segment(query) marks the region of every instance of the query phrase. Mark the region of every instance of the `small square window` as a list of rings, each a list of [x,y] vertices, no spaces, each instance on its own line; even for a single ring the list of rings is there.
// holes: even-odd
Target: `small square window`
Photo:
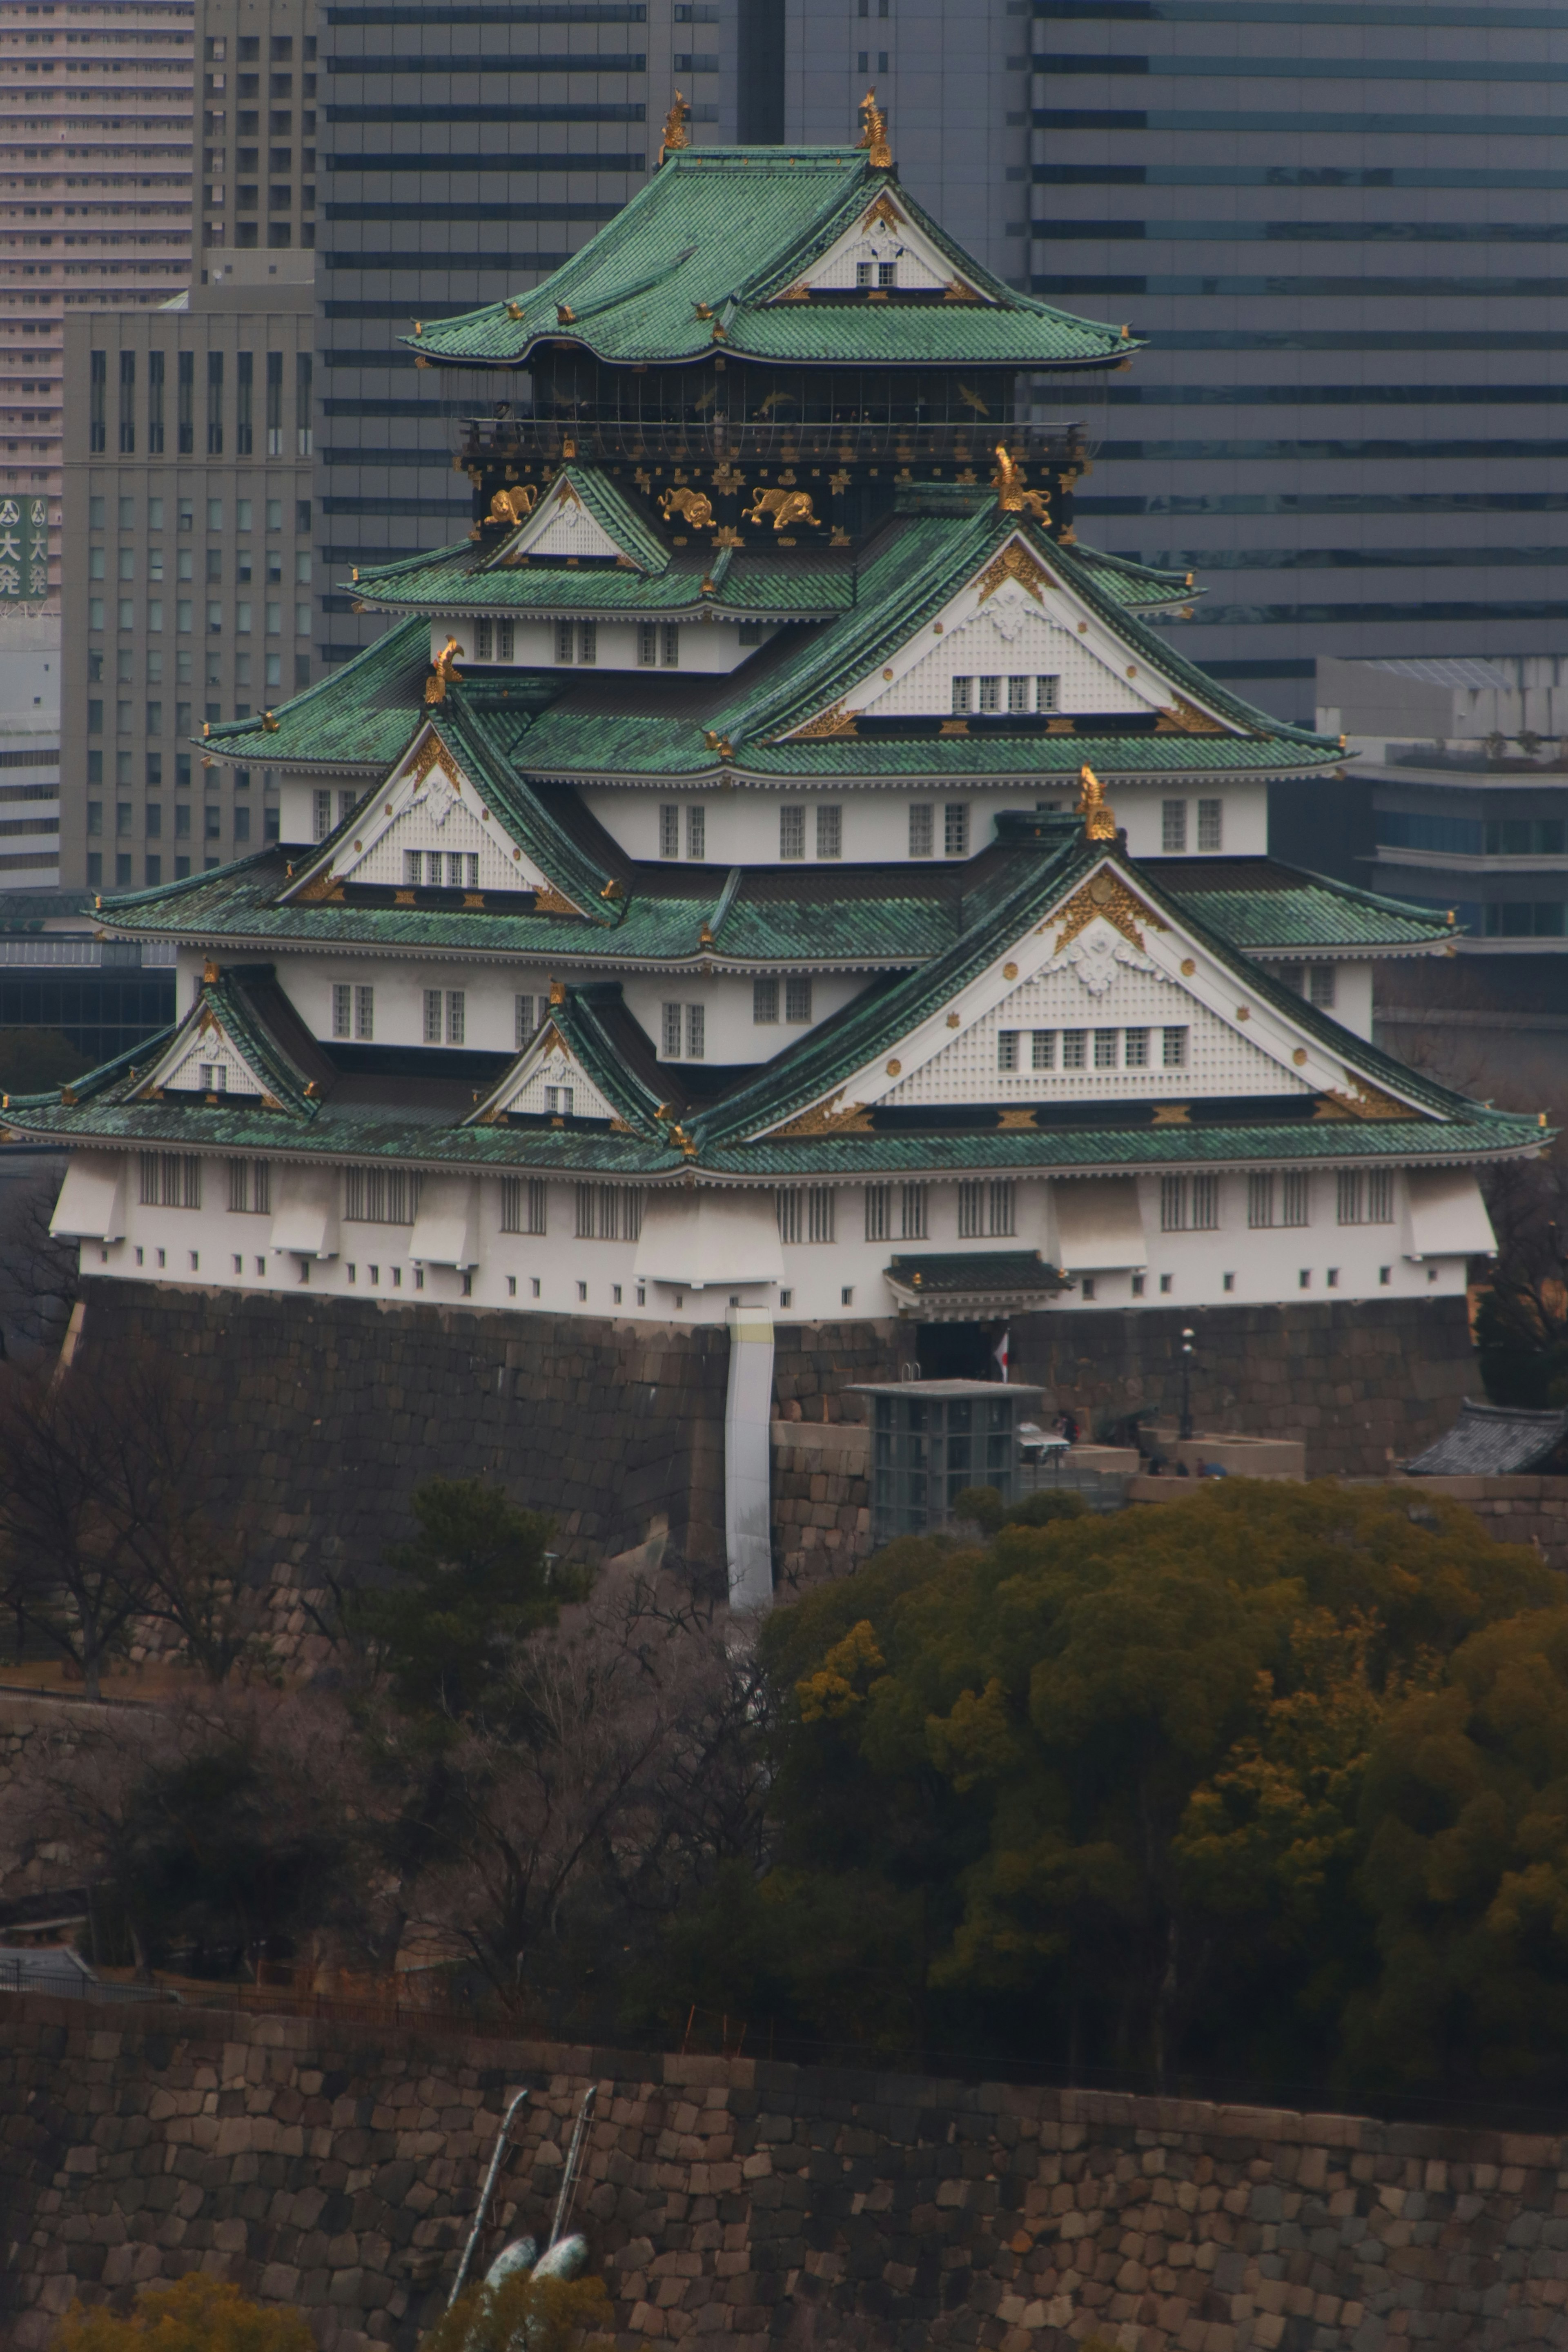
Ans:
[[[1169,1273],[1159,1276],[1159,1286],[1161,1295],[1171,1295],[1173,1287],[1173,1276]]]

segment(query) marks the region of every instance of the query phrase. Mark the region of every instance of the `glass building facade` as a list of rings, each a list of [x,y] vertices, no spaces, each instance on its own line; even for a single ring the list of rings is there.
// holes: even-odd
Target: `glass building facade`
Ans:
[[[466,534],[472,511],[468,482],[454,463],[463,417],[495,405],[496,379],[416,369],[400,339],[414,328],[527,289],[584,244],[633,194],[657,159],[661,125],[678,87],[692,107],[692,137],[713,144],[737,138],[741,48],[760,54],[753,19],[728,0],[453,0],[437,15],[406,0],[361,0],[324,9],[321,35],[321,214],[316,283],[321,395],[317,488],[321,658],[341,662],[384,627],[331,586],[356,563],[386,561]]]
[[[1131,322],[1151,347],[1102,389],[1096,476],[1079,495],[1087,537],[1147,562],[1192,567],[1208,592],[1178,635],[1182,649],[1279,711],[1310,719],[1313,658],[1546,654],[1561,644],[1568,589],[1559,517],[1568,504],[1566,191],[1568,187],[1568,9],[1504,5],[1345,5],[1345,0],[1033,0],[1030,286],[1079,311]]]

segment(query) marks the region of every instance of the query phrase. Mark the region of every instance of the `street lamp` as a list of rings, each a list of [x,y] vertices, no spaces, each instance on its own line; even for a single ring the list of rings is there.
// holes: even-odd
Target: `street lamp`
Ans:
[[[1191,1377],[1194,1335],[1192,1328],[1184,1328],[1182,1334],[1182,1395],[1179,1436],[1182,1441],[1191,1441],[1194,1435],[1191,1404]]]

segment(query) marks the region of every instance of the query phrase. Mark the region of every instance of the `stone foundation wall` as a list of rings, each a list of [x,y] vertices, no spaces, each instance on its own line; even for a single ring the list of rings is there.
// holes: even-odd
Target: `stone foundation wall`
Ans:
[[[310,1619],[299,1600],[337,1577],[373,1573],[388,1545],[407,1536],[409,1493],[427,1476],[496,1475],[517,1503],[556,1514],[563,1548],[596,1557],[626,1550],[667,1528],[669,1559],[709,1575],[723,1572],[722,1427],[729,1348],[725,1333],[567,1317],[237,1295],[190,1288],[88,1282],[85,1350],[111,1358],[147,1348],[169,1363],[193,1400],[211,1406],[225,1450],[223,1501],[250,1528],[279,1597],[274,1630],[287,1654],[309,1649]]]
[[[1492,2352],[1568,2344],[1568,2146],[1561,2138],[853,2072],[463,2040],[292,2020],[0,1996],[0,2208],[5,2218],[0,2337],[15,2352],[39,2352],[74,2295],[98,2302],[199,2266],[309,2314],[321,2352],[409,2351],[443,2305],[509,2095],[528,2085],[480,2262],[513,2234],[546,2234],[578,2101],[591,2082],[598,2088],[573,2218],[614,2295],[619,2352],[695,2338],[749,2352],[777,2344],[1062,2352],[1098,2331],[1128,2352],[1385,2352],[1418,2340]]]
[[[1300,1437],[1306,1443],[1308,1476],[1382,1477],[1451,1426],[1466,1392],[1477,1392],[1478,1380],[1465,1297],[1447,1297],[1429,1300],[1300,1303],[1283,1307],[1246,1307],[1023,1317],[1012,1327],[1013,1379],[1045,1385],[1049,1406],[1071,1405],[1089,1430],[1140,1407],[1155,1406],[1167,1420],[1180,1408],[1182,1328],[1195,1331],[1191,1394],[1195,1424],[1202,1430]]]
[[[1550,1566],[1568,1570],[1568,1477],[1521,1475],[1515,1476],[1417,1477],[1399,1480],[1400,1487],[1443,1496],[1468,1507],[1498,1541],[1532,1543]]]

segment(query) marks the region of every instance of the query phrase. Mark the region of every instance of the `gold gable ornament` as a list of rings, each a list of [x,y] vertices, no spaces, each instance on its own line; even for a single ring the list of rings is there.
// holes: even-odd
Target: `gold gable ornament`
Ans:
[[[1156,720],[1155,733],[1179,732],[1202,735],[1224,734],[1226,730],[1221,722],[1187,701],[1178,694],[1170,709],[1160,709]]]
[[[1168,928],[1162,919],[1132,892],[1116,873],[1101,866],[1049,920],[1059,925],[1053,953],[1058,956],[1096,918],[1103,918],[1142,953],[1145,949],[1140,925],[1162,932]]]
[[[874,84],[868,90],[858,108],[863,126],[858,147],[867,152],[868,163],[872,169],[890,170],[892,164],[887,112],[877,105]]]
[[[460,674],[455,667],[456,658],[463,656],[463,650],[455,636],[448,637],[441,652],[436,658],[431,675],[425,684],[425,701],[434,707],[445,698],[447,684],[456,678],[460,683]]]
[[[1091,842],[1113,843],[1118,835],[1114,814],[1105,797],[1104,788],[1091,768],[1085,764],[1080,768],[1081,788],[1076,813],[1084,820],[1084,837]]]
[[[839,699],[795,731],[792,740],[856,736],[858,732],[855,714],[847,711],[843,701]]]
[[[672,105],[665,120],[656,168],[663,165],[668,154],[689,148],[691,143],[689,124],[691,110],[680,91],[676,89]]]
[[[982,576],[978,601],[982,604],[1010,581],[1016,581],[1037,602],[1042,602],[1041,588],[1054,584],[1050,574],[1027,548],[1015,540],[993,560]]]
[[[861,1103],[843,1105],[841,1096],[830,1102],[818,1104],[803,1112],[773,1132],[775,1138],[810,1137],[846,1133],[872,1133],[874,1129],[870,1111]]]

